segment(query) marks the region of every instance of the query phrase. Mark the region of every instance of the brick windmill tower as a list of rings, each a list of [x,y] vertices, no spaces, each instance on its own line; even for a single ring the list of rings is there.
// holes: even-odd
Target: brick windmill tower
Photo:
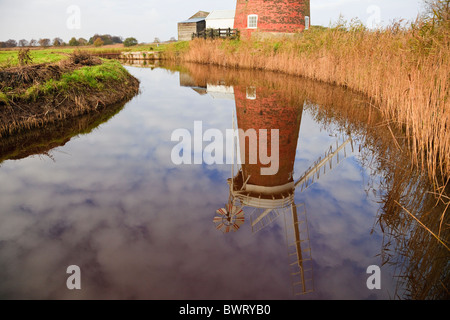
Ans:
[[[234,28],[240,30],[242,36],[250,36],[253,32],[280,33],[294,33],[302,31],[309,28],[310,24],[310,0],[237,0]]]

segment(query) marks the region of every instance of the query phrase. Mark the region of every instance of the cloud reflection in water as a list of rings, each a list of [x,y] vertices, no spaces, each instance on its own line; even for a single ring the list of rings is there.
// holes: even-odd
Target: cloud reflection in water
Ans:
[[[188,87],[180,87],[178,74],[161,69],[128,68],[142,83],[142,93],[127,104],[119,114],[90,134],[77,137],[52,152],[54,159],[34,156],[18,161],[4,161],[0,169],[0,298],[105,299],[292,299],[282,219],[253,236],[247,222],[236,234],[224,235],[214,229],[212,218],[216,209],[223,206],[228,197],[229,166],[175,165],[170,161],[170,153],[174,143],[170,141],[172,131],[179,128],[191,129],[194,121],[203,120],[206,126],[223,130],[230,128],[234,101],[213,99],[210,95],[199,95]],[[366,288],[366,267],[372,264],[379,264],[380,235],[370,235],[378,207],[364,191],[365,169],[360,168],[356,153],[304,192],[296,192],[295,200],[306,204],[314,263],[315,292],[302,298],[347,299],[387,298],[391,280],[389,274],[383,274],[383,290],[374,293]],[[309,113],[304,110],[295,164],[295,177],[305,170],[335,140],[322,130]],[[72,264],[80,265],[82,274],[82,291],[70,291],[65,287],[66,267]]]

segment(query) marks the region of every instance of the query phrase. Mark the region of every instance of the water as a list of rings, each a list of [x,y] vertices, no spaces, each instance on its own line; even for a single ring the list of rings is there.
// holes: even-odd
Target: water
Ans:
[[[397,276],[405,272],[398,262],[407,267],[417,262],[397,243],[409,241],[407,248],[411,249],[411,238],[391,230],[420,230],[397,209],[391,209],[393,190],[407,195],[405,203],[425,205],[421,176],[400,174],[407,179],[397,183],[398,172],[408,166],[395,157],[395,146],[385,144],[390,139],[380,117],[362,97],[339,88],[274,74],[226,70],[188,65],[163,68],[126,67],[141,81],[141,93],[123,106],[119,106],[102,118],[85,117],[43,135],[36,131],[27,141],[39,141],[38,147],[22,141],[3,142],[0,172],[0,299],[346,299],[384,299],[407,297],[407,285],[398,282]],[[280,172],[273,180],[252,173],[249,184],[263,186],[285,185],[285,198],[266,196],[268,203],[255,207],[258,192],[234,198],[254,205],[243,206],[245,221],[236,232],[223,233],[216,210],[225,207],[230,198],[228,179],[235,175],[234,186],[242,187],[238,169],[228,164],[173,164],[171,153],[178,142],[170,140],[173,131],[184,127],[193,134],[195,121],[202,121],[203,130],[216,129],[224,133],[233,126],[233,116],[238,127],[280,128]],[[81,290],[67,290],[68,265],[78,265],[81,270]],[[372,265],[381,266],[381,290],[367,288],[367,268]],[[291,229],[293,208],[299,220],[302,259],[297,255],[296,247],[287,246],[286,239],[295,241],[295,229]],[[448,261],[448,257],[425,234],[421,233],[436,248],[426,252],[434,259]],[[292,185],[316,165],[316,171],[292,190]],[[299,265],[304,267],[303,287],[298,278],[289,274],[299,270]],[[388,220],[393,211],[407,223]],[[245,172],[256,172],[261,166],[245,166]],[[258,224],[257,219],[268,207],[270,212]],[[414,196],[408,189],[414,186]]]

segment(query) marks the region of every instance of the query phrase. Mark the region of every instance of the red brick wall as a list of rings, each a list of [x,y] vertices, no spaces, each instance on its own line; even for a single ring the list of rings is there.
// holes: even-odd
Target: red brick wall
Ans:
[[[261,167],[270,167],[270,165],[254,164],[249,164],[249,148],[247,140],[245,159],[246,163],[242,165],[245,176],[251,175],[249,184],[264,186],[279,186],[293,181],[293,172],[303,107],[302,103],[294,104],[273,91],[269,92],[266,88],[256,88],[256,100],[251,100],[247,99],[247,88],[242,86],[235,86],[234,89],[236,105],[237,123],[238,127],[244,130],[255,129],[258,134],[259,129],[267,129],[268,142],[267,147],[268,153],[270,153],[271,137],[270,129],[279,129],[279,169],[277,174],[273,175],[261,175]],[[240,141],[241,147],[244,141]]]
[[[304,30],[305,23],[304,18],[306,16],[310,16],[310,0],[237,0],[234,28],[241,30],[241,35],[249,35],[252,31],[269,32],[294,33]],[[258,14],[258,29],[247,29],[247,16],[251,14]]]

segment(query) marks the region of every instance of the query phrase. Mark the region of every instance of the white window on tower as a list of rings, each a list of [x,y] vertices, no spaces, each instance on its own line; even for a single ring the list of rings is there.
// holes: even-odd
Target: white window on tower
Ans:
[[[255,29],[257,28],[258,16],[259,15],[252,14],[250,15],[248,15],[248,22],[247,27],[250,29]]]
[[[310,18],[309,16],[305,16],[305,30],[308,30],[310,26]]]

